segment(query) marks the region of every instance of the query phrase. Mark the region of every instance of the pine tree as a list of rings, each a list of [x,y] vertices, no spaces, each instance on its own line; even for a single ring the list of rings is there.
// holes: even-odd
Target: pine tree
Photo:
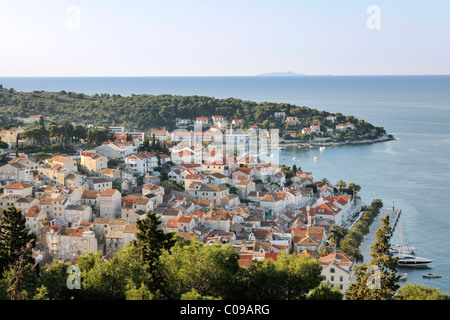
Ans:
[[[9,207],[8,209],[4,209],[2,213],[2,219],[0,223],[0,277],[2,277],[3,271],[7,269],[15,263],[22,257],[26,263],[34,263],[31,250],[35,246],[36,240],[36,236],[27,230],[25,225],[25,221],[22,217],[21,211],[16,209],[15,207]]]
[[[390,239],[392,235],[392,230],[389,225],[389,216],[387,215],[381,219],[383,225],[376,231],[376,241],[371,247],[371,251],[372,261],[367,265],[363,264],[354,268],[356,280],[353,284],[351,284],[345,293],[345,299],[350,300],[390,300],[394,299],[395,294],[400,286],[397,283],[399,276],[397,276],[397,262],[398,258],[394,257],[389,254],[390,243]]]
[[[156,274],[159,258],[163,251],[171,248],[176,243],[172,235],[164,232],[160,227],[161,222],[158,216],[153,212],[147,211],[145,219],[137,220],[136,224],[138,231],[136,234],[137,244],[140,249],[143,259],[151,274]]]

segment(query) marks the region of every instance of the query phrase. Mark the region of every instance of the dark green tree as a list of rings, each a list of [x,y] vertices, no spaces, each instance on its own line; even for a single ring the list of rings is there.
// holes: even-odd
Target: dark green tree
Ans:
[[[349,286],[345,293],[346,300],[390,300],[394,299],[395,293],[400,286],[397,283],[399,276],[397,276],[397,262],[398,258],[391,256],[389,252],[390,244],[390,239],[392,235],[392,230],[389,224],[389,215],[381,219],[383,225],[376,231],[376,241],[371,247],[371,253],[372,261],[367,265],[363,264],[359,266],[354,267],[356,277],[356,281]]]
[[[193,290],[201,296],[228,299],[233,299],[236,286],[235,285],[240,268],[238,262],[239,257],[234,248],[229,245],[224,246],[217,242],[213,244],[205,244],[194,239],[186,243],[179,241],[174,245],[170,251],[164,251],[160,260],[161,263],[160,268],[164,283],[162,291],[168,298],[175,299],[180,299],[183,295],[191,293]]]
[[[22,257],[24,264],[30,263],[34,264],[34,261],[31,250],[35,245],[36,241],[36,236],[28,230],[26,228],[25,221],[22,217],[22,213],[14,207],[10,207],[2,211],[2,219],[0,222],[0,279],[4,271],[8,269]]]
[[[161,222],[158,216],[153,211],[146,211],[146,219],[137,220],[136,225],[138,230],[136,233],[137,245],[140,250],[145,265],[149,272],[154,278],[155,281],[159,281],[157,271],[159,263],[159,259],[164,249],[165,250],[169,250],[176,242],[174,233],[165,233],[160,227]]]
[[[440,292],[438,288],[431,288],[422,284],[418,284],[416,283],[412,284],[408,283],[402,287],[397,291],[396,300],[449,300],[449,296],[448,293],[444,293]]]
[[[338,286],[333,287],[330,283],[331,282],[322,282],[319,286],[313,289],[308,293],[307,298],[309,300],[342,300],[344,295],[340,291]]]
[[[246,270],[242,276],[241,285],[242,299],[261,300],[302,300],[306,299],[308,293],[313,289],[319,286],[323,278],[321,274],[322,268],[319,262],[308,255],[302,255],[299,257],[293,253],[289,255],[282,251],[275,261],[269,259],[262,261],[256,261]]]

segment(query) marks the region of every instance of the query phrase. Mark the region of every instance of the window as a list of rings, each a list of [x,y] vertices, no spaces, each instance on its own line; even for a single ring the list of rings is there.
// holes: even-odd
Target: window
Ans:
[[[340,282],[343,282],[343,276],[340,276]]]
[[[335,273],[335,269],[333,268],[331,268],[330,271],[330,273]]]
[[[331,282],[335,281],[334,280],[334,276],[331,276]]]

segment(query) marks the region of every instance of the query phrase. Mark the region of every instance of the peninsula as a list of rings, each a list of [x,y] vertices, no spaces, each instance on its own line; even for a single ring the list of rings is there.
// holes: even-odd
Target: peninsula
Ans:
[[[0,125],[10,124],[19,125],[29,122],[30,116],[41,115],[51,122],[60,123],[67,121],[76,125],[93,124],[96,128],[104,125],[122,127],[129,131],[167,130],[169,132],[178,129],[194,130],[196,125],[200,125],[204,128],[214,127],[220,130],[231,128],[245,131],[250,129],[277,130],[281,144],[318,145],[335,145],[369,143],[395,139],[382,128],[350,115],[321,111],[305,106],[301,106],[285,103],[263,102],[259,103],[234,98],[220,99],[205,96],[153,95],[144,94],[127,96],[106,93],[91,95],[66,91],[54,92],[37,91],[29,92],[18,92],[13,89],[0,88]]]

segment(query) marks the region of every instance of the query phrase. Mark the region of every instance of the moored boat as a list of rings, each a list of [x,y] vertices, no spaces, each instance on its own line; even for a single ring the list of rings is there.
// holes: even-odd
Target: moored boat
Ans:
[[[415,256],[403,254],[399,254],[397,255],[393,255],[399,258],[397,262],[399,266],[425,266],[432,262],[432,260],[430,259]]]
[[[425,274],[424,274],[421,276],[428,278],[439,278],[443,277],[439,274],[427,273]]]
[[[404,280],[408,279],[407,278],[407,273],[404,273],[400,275],[399,281]]]

